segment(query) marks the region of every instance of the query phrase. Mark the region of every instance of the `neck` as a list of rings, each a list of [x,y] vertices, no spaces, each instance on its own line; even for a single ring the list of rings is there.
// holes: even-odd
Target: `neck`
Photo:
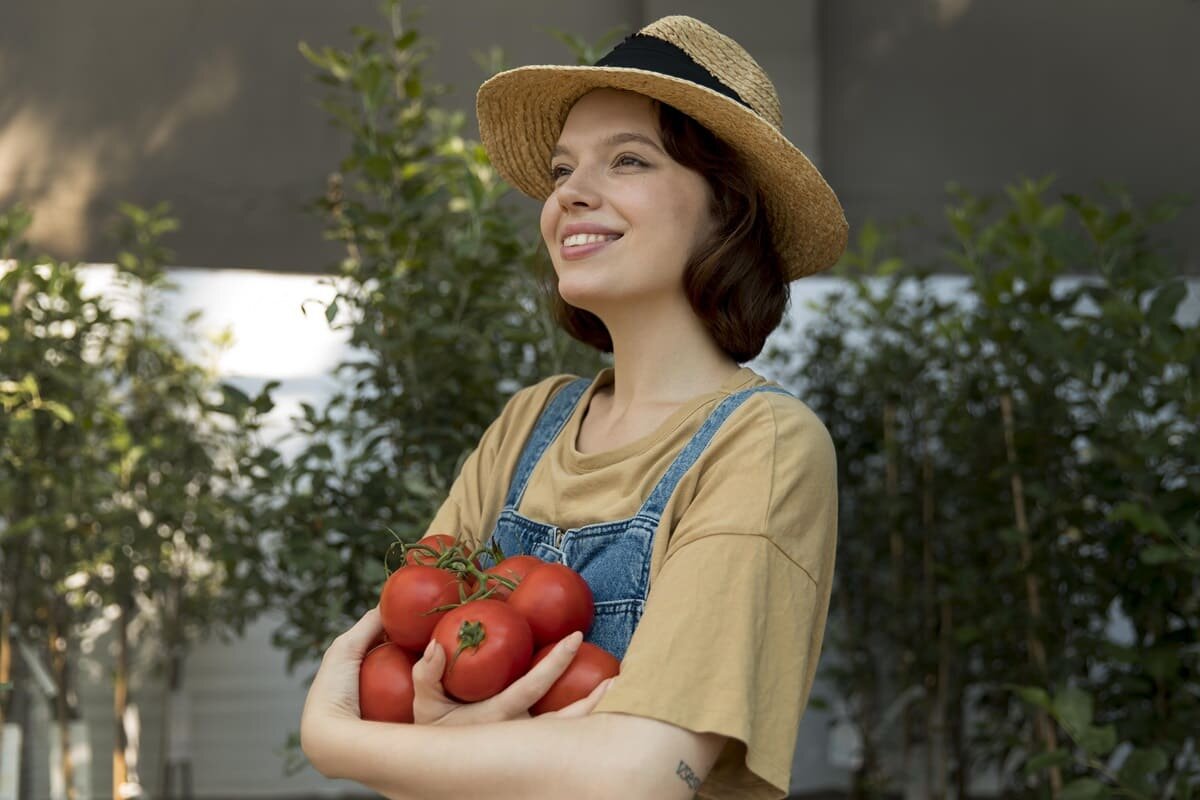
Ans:
[[[664,406],[676,406],[696,396],[716,391],[739,367],[736,361],[718,347],[694,313],[683,295],[673,302],[656,304],[654,310],[631,308],[601,316],[613,339],[614,375],[610,412],[615,420],[640,411],[651,411]]]

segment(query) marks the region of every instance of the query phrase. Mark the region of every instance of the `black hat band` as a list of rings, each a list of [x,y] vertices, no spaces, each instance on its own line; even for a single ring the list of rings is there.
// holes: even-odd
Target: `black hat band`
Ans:
[[[673,44],[659,38],[642,34],[636,34],[626,38],[593,66],[602,67],[631,68],[651,71],[697,84],[718,92],[753,110],[735,91],[718,80],[706,69],[694,61],[685,51]]]

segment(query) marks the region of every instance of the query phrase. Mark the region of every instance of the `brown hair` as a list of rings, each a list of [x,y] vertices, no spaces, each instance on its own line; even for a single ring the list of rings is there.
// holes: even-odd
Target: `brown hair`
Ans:
[[[769,334],[780,324],[789,299],[789,288],[779,256],[773,245],[764,200],[732,149],[703,126],[671,106],[656,102],[659,108],[659,127],[666,151],[674,161],[705,176],[710,188],[716,225],[711,238],[692,255],[685,267],[683,285],[692,307],[718,346],[740,364],[759,355]],[[548,261],[542,283],[555,321],[575,338],[603,352],[612,352],[612,339],[599,316],[565,302],[557,290],[557,276]]]

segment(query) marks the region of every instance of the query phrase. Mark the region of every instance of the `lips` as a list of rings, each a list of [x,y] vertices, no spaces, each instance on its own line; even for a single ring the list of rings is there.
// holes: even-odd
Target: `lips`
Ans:
[[[587,257],[607,247],[622,237],[622,233],[597,223],[575,222],[564,226],[560,235],[560,253],[564,259],[573,260]]]
[[[603,234],[577,234],[563,239],[563,246],[559,252],[563,254],[563,258],[569,261],[585,258],[600,251],[620,239],[620,234],[607,235]],[[579,242],[569,244],[565,242]]]

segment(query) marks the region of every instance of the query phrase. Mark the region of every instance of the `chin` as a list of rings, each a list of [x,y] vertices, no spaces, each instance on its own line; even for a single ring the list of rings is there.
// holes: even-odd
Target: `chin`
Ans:
[[[619,299],[620,295],[614,295],[608,286],[584,281],[572,280],[564,281],[560,279],[558,286],[558,291],[563,300],[570,305],[595,313],[598,306],[616,299]]]

